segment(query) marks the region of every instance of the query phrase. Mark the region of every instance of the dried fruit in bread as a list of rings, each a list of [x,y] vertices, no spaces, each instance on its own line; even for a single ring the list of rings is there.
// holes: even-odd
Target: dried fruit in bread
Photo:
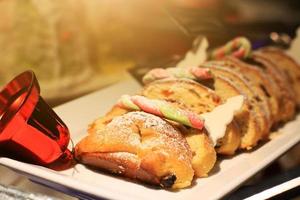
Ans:
[[[115,117],[104,127],[92,134],[89,134],[78,143],[75,148],[75,156],[81,163],[96,167],[134,179],[153,184],[171,188],[183,188],[191,185],[194,174],[192,166],[192,153],[188,144],[180,132],[173,126],[166,121],[160,118],[150,114],[142,112],[130,112],[123,115]]]

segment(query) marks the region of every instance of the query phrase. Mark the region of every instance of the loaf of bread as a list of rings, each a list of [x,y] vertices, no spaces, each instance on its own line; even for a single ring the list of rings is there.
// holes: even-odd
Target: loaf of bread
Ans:
[[[277,91],[278,91],[279,101],[279,113],[278,117],[280,122],[284,122],[289,120],[293,118],[295,114],[296,103],[295,92],[291,84],[289,82],[286,73],[278,68],[278,66],[270,59],[266,58],[264,54],[262,52],[256,51],[254,53],[253,51],[252,63],[254,60],[254,66],[256,66],[260,67],[263,71],[269,78],[273,80],[273,84]],[[289,59],[288,57],[284,57],[281,59]]]
[[[298,64],[294,60],[281,50],[277,48],[273,48],[270,47],[266,48],[262,48],[257,52],[261,52],[261,57],[262,57],[269,61],[284,75],[285,75],[288,82],[292,87],[292,91],[294,94],[296,101],[297,106],[300,105],[300,68]]]
[[[272,124],[278,121],[279,110],[278,103],[280,100],[280,95],[277,89],[273,80],[265,73],[260,68],[250,64],[242,61],[232,56],[228,56],[223,59],[225,67],[230,68],[237,72],[237,73],[242,74],[247,81],[248,82],[252,83],[252,87],[256,94],[256,98],[260,101],[262,101],[263,105],[268,113],[269,119],[271,124]]]
[[[144,98],[149,100],[148,104],[142,105],[126,99],[127,108],[118,103],[105,115],[97,119],[89,126],[87,135],[76,145],[75,152],[76,159],[81,163],[127,177],[134,180],[173,189],[185,188],[193,184],[194,177],[207,177],[215,164],[218,155],[234,155],[238,150],[245,151],[252,149],[260,142],[269,140],[269,133],[276,128],[278,124],[291,120],[295,115],[296,109],[300,104],[300,66],[280,49],[270,48],[265,48],[252,52],[251,58],[241,59],[231,56],[227,56],[217,60],[210,60],[195,68],[179,68],[159,69],[149,72],[144,80],[146,84],[139,93]],[[206,125],[205,116],[214,112],[227,103],[232,97],[243,96],[243,102],[238,110],[224,115],[233,115],[225,125],[217,139],[213,136],[210,128]],[[204,128],[193,126],[193,120],[195,116],[203,117]],[[171,106],[173,110],[160,110],[161,101]],[[216,118],[215,126],[220,126],[220,118]]]
[[[190,185],[194,175],[192,167],[192,152],[180,131],[169,123],[162,119],[153,115],[143,112],[130,112],[123,115],[115,117],[103,127],[97,129],[95,133],[91,133],[77,144],[75,149],[75,153],[78,160],[85,164],[102,168],[114,173],[121,174],[130,178],[142,180],[148,183],[157,184],[166,187],[179,188],[186,187]]]
[[[144,87],[142,94],[147,97],[154,99],[161,99],[173,102],[177,102],[177,104],[186,109],[194,111],[195,113],[200,114],[212,111],[215,107],[221,104],[223,100],[218,96],[216,92],[211,89],[204,86],[194,81],[186,79],[166,79],[164,80],[156,81]],[[235,150],[239,147],[240,143],[240,133],[238,128],[236,128],[237,124],[234,120],[228,128],[225,137],[221,140],[218,148],[216,149],[218,153],[229,155],[234,154]]]

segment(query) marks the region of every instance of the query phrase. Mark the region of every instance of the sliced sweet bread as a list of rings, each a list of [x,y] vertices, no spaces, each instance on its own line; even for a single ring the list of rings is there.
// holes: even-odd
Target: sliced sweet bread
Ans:
[[[166,121],[151,114],[140,112],[130,112],[114,118],[101,129],[92,134],[89,134],[78,143],[75,148],[75,158],[84,164],[95,167],[133,179],[137,179],[151,184],[160,185],[164,187],[176,189],[177,188],[183,188],[191,185],[193,179],[194,173],[192,166],[192,152],[186,140],[179,130]]]
[[[210,138],[209,138],[207,133],[205,129],[201,130],[189,128],[188,130],[185,126],[180,125],[178,126],[177,124],[177,126],[181,132],[182,133],[183,133],[186,140],[191,150],[193,155],[192,162],[192,166],[194,170],[196,178],[197,177],[207,177],[209,172],[212,170],[216,162],[217,158],[216,152]]]
[[[235,149],[241,145],[242,134],[239,126],[235,119],[229,124],[228,124],[225,135],[219,142],[217,150],[218,153],[224,155],[234,155],[235,153]],[[236,134],[231,134],[234,133]]]
[[[259,134],[261,134],[259,139],[263,138],[263,135],[268,135],[270,127],[270,117],[269,113],[268,105],[265,105],[263,101],[258,101],[260,100],[256,98],[256,95],[253,89],[253,86],[249,83],[240,75],[235,71],[229,68],[224,67],[222,66],[226,66],[226,64],[223,60],[223,62],[207,62],[203,65],[209,68],[214,75],[224,76],[225,77],[235,84],[235,86],[242,90],[249,100],[250,105],[250,109],[251,109],[255,112],[257,117],[257,121],[261,131]]]
[[[260,51],[266,59],[267,58],[273,61],[274,65],[277,68],[283,73],[286,75],[287,79],[292,86],[294,93],[295,93],[297,105],[300,106],[300,65],[282,50],[278,48],[267,47],[265,48],[259,49],[259,53]]]
[[[164,80],[156,81],[146,86],[142,92],[144,96],[154,99],[161,99],[178,104],[176,105],[181,108],[190,110],[198,114],[200,114],[212,111],[215,107],[221,104],[222,102],[219,96],[212,90],[204,86],[197,83],[197,82],[186,79],[166,79]],[[238,128],[236,128],[236,123],[228,128],[227,133],[224,138],[220,141],[220,145],[222,143],[223,148],[217,148],[217,152],[228,155],[232,155],[239,146],[240,142],[240,133]]]
[[[184,127],[185,126],[169,121],[167,121],[178,128],[186,139],[193,153],[192,166],[194,170],[197,177],[205,177],[214,166],[217,158],[216,156],[216,152],[212,143],[205,130],[188,129]],[[89,134],[93,134],[100,131],[107,126],[107,124],[111,122],[115,117],[122,115],[131,111],[118,107],[120,106],[114,106],[106,115],[97,119],[90,125],[88,130]],[[230,142],[234,138],[238,136],[232,136],[232,134],[228,134],[228,140],[226,137],[226,141]],[[230,151],[229,146],[224,150]],[[240,141],[239,137],[237,140]],[[240,144],[238,142],[237,146]],[[227,144],[223,146],[228,146]],[[194,140],[189,139],[193,138]]]
[[[256,146],[261,136],[261,130],[259,126],[258,125],[256,113],[251,109],[251,106],[245,94],[228,79],[222,76],[215,75],[214,79],[214,83],[213,85],[214,89],[219,96],[223,99],[227,99],[231,97],[239,95],[243,95],[245,98],[245,102],[243,107],[241,111],[235,115],[235,120],[238,124],[241,130],[242,134],[240,148],[249,150]]]
[[[263,129],[262,138],[267,139],[274,121],[273,119],[271,102],[266,90],[263,89],[262,81],[263,77],[258,68],[252,68],[248,66],[240,60],[236,58],[232,57],[226,57],[219,61],[208,62],[213,65],[213,68],[216,68],[215,71],[223,71],[224,75],[231,79],[241,87],[245,89],[245,93],[249,96],[254,105],[258,105],[256,111],[256,112],[260,112],[262,129]],[[275,102],[275,108],[279,109],[278,108],[278,102]],[[248,90],[247,93],[247,87],[253,91]],[[267,79],[263,81],[268,83]],[[279,114],[277,110],[276,116]],[[232,75],[228,75],[229,72]],[[228,70],[223,69],[227,68]],[[268,87],[271,85],[267,86]]]
[[[250,62],[254,64],[253,66],[259,67],[261,69],[269,76],[269,78],[273,80],[275,84],[273,85],[278,88],[277,89],[280,95],[279,107],[279,111],[280,115],[278,116],[280,121],[282,122],[287,121],[293,118],[295,113],[296,103],[295,97],[294,93],[290,84],[287,80],[286,75],[285,75],[277,68],[272,60],[267,58],[263,54],[262,52],[254,51],[252,54],[252,60],[248,60],[248,62]]]
[[[231,56],[228,56],[223,59],[227,62],[226,67],[232,68],[233,69],[237,71],[243,75],[247,81],[251,82],[254,88],[258,98],[262,101],[267,102],[270,112],[270,119],[272,124],[278,122],[279,108],[280,94],[276,89],[274,81],[268,76],[263,72],[263,70],[255,66],[249,64],[241,60]]]
[[[201,83],[206,85],[206,87],[196,82],[188,79],[168,79],[156,81],[146,85],[142,93],[144,95],[150,98],[157,99],[162,99],[181,104],[186,106],[191,110],[200,114],[210,111],[217,105],[220,100],[216,99],[214,93],[210,90],[207,87],[215,91],[216,94],[221,97],[222,102],[231,97],[242,94],[244,93],[234,86],[230,81],[218,76],[210,81]],[[235,128],[229,128],[228,133],[222,142],[221,148],[216,150],[220,153],[225,154],[233,154],[236,148],[239,143],[238,139],[240,136],[235,132],[238,131],[243,134],[243,141],[239,146],[244,149],[249,149],[255,145],[259,139],[259,128],[257,124],[255,112],[249,110],[249,103],[247,99],[242,111],[236,114],[234,119],[240,127],[237,129],[235,124],[231,125]]]

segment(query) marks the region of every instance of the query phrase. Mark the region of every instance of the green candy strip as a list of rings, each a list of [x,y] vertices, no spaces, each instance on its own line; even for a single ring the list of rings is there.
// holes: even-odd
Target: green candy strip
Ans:
[[[157,102],[159,107],[159,109],[165,118],[181,123],[187,126],[192,127],[192,125],[189,120],[188,116],[185,115],[182,111],[182,110],[177,109],[170,105],[166,103],[161,102]]]
[[[202,117],[192,112],[183,110],[178,108],[171,104],[165,101],[161,100],[155,100],[149,99],[143,96],[137,96],[139,95],[133,96],[123,95],[119,101],[118,104],[119,106],[127,109],[136,110],[141,110],[148,113],[174,121],[185,125],[191,127],[199,129],[202,129],[204,125],[204,121]]]
[[[139,107],[132,102],[129,95],[123,95],[119,101],[118,104],[120,107],[124,107],[134,110],[141,110]]]
[[[230,55],[239,58],[247,58],[251,56],[251,49],[252,49],[250,41],[247,38],[243,37],[238,37],[234,39],[225,44],[225,45],[218,48],[212,51],[210,55],[210,59],[219,59],[224,57],[225,56]]]

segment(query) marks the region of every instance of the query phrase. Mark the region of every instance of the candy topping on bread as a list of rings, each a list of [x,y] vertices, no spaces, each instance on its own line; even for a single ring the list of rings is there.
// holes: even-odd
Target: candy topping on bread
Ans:
[[[94,133],[88,135],[77,144],[75,150],[75,157],[81,162],[88,165],[93,166],[134,179],[142,180],[145,182],[170,188],[182,188],[190,185],[194,175],[192,167],[192,153],[187,142],[181,133],[174,127],[166,121],[154,115],[143,112],[130,112],[116,117],[103,128]]]
[[[211,59],[220,59],[226,56],[231,55],[237,58],[246,58],[250,56],[251,48],[251,44],[249,40],[247,38],[243,37],[238,37],[230,41],[223,46],[216,49],[210,54]]]
[[[249,150],[256,146],[259,142],[268,138],[270,133],[270,129],[276,127],[277,122],[284,122],[293,118],[296,106],[300,107],[300,92],[296,90],[300,88],[300,66],[279,49],[267,49],[251,52],[251,44],[246,38],[238,37],[210,54],[210,58],[218,60],[195,64],[185,64],[191,62],[180,62],[180,67],[163,69],[159,68],[152,70],[145,75],[143,82],[146,84],[138,95],[131,96],[127,95],[122,96],[118,103],[104,116],[94,121],[88,129],[88,135],[76,145],[75,154],[78,161],[85,164],[148,183],[174,189],[187,187],[191,185],[194,177],[207,177],[217,161],[217,154],[228,155],[234,155],[238,149]]]
[[[198,115],[190,111],[177,108],[172,104],[162,100],[152,100],[148,98],[142,96],[134,95],[136,96],[123,95],[118,103],[119,106],[128,109],[137,110],[141,110],[145,112],[153,114],[182,124],[187,126],[201,130],[203,127],[203,123],[211,138],[214,145],[216,145],[218,139],[224,137],[226,130],[227,125],[233,120],[234,114],[242,108],[244,101],[244,97],[241,95],[229,98],[224,104],[218,106],[210,112],[205,113]]]
[[[226,131],[227,125],[231,123],[234,117],[235,112],[239,111],[242,107],[244,102],[244,97],[241,95],[233,97],[227,99],[225,103],[216,107],[213,111],[206,113],[201,114],[201,115],[204,119],[205,123],[204,124],[205,127],[209,133],[210,138],[211,138],[214,145],[216,145],[218,140],[219,139],[224,137]]]
[[[194,80],[207,80],[212,78],[212,74],[208,68],[190,67],[186,68],[168,68],[164,69],[160,68],[156,68],[149,71],[143,78],[143,83],[146,84],[153,82],[153,81],[168,78],[186,78]]]
[[[152,100],[148,98],[141,96],[137,96],[139,95],[133,96],[123,95],[117,104],[121,107],[127,108],[128,109],[139,110],[159,116],[167,119],[175,121],[194,128],[201,129],[203,128],[203,119],[199,116],[192,112],[185,110],[179,109],[169,103],[165,101],[159,100]]]

